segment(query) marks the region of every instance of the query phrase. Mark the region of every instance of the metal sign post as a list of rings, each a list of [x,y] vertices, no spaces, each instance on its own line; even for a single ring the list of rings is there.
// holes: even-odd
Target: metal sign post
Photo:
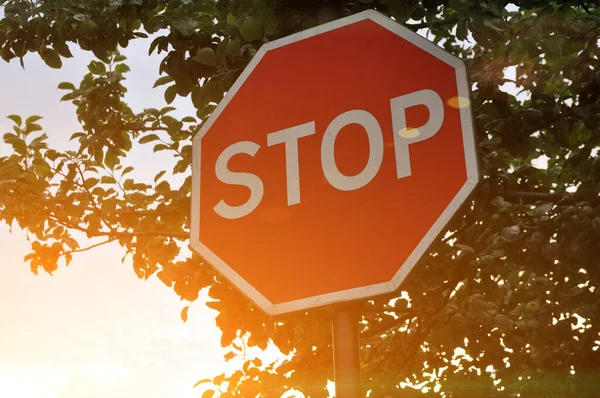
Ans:
[[[359,333],[358,315],[355,309],[349,306],[345,306],[336,309],[333,314],[332,325],[333,347],[334,368],[335,388],[335,398],[357,398],[361,397],[360,372],[361,365],[360,356]]]

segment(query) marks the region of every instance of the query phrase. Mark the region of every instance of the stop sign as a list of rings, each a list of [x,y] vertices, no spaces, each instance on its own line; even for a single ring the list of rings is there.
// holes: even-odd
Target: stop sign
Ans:
[[[263,45],[194,139],[191,243],[193,248],[267,313],[277,314],[394,291],[479,181],[478,176],[467,76],[463,62],[416,34],[375,11],[366,11]]]

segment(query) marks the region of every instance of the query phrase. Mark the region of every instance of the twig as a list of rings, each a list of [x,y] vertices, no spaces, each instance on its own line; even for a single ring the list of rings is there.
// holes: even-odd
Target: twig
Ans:
[[[518,200],[525,201],[532,201],[532,202],[544,200],[553,201],[557,201],[566,197],[570,195],[569,193],[565,192],[543,193],[545,192],[535,192],[513,191],[509,190],[505,191],[503,196],[508,199]]]
[[[122,237],[168,237],[182,239],[188,239],[190,235],[188,231],[137,231],[139,232],[131,231],[100,231],[88,235],[91,237],[102,237],[104,236],[117,238]],[[12,193],[8,193],[13,197],[19,200],[24,204],[34,208],[41,212],[45,213],[48,217],[63,226],[86,233],[87,235],[89,231],[85,228],[73,223],[69,220],[63,219],[46,208],[42,206],[38,206],[26,199]]]
[[[430,23],[424,22],[426,23],[412,24],[405,24],[405,26],[413,30],[417,30],[423,28],[429,28],[443,26],[448,25],[452,25],[458,22],[460,20],[457,18],[450,18],[450,19],[434,21],[435,22]]]
[[[95,244],[85,248],[73,250],[72,251],[64,252],[63,255],[85,252],[95,248],[112,242],[117,240],[117,238],[110,238],[105,241]]]
[[[169,237],[173,238],[186,239],[190,237],[190,233],[185,231],[141,231],[137,232],[133,231],[102,231],[90,235],[91,237],[108,236],[117,238],[122,237]]]
[[[115,210],[115,213],[119,215],[125,215],[148,216],[154,216],[158,217],[163,215],[174,214],[180,212],[176,210],[165,210],[161,211],[157,210],[145,210],[125,209],[121,209],[119,210]]]

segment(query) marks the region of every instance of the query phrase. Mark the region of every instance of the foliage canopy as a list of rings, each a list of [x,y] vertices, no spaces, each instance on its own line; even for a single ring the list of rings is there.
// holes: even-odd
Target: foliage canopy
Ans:
[[[170,185],[168,175],[191,173],[191,139],[262,43],[371,7],[414,29],[427,29],[429,37],[448,51],[467,60],[473,85],[472,99],[483,180],[468,207],[448,225],[446,237],[438,239],[402,286],[411,298],[380,297],[356,304],[362,315],[363,385],[377,397],[396,396],[400,381],[425,382],[433,371],[440,385],[428,394],[467,397],[460,383],[482,384],[477,396],[511,396],[535,393],[557,373],[569,383],[577,383],[600,365],[600,157],[600,7],[597,1],[576,0],[270,0],[0,0],[4,15],[0,22],[0,53],[4,60],[24,63],[26,53],[37,53],[51,69],[60,67],[74,45],[96,56],[80,84],[61,83],[58,88],[66,92],[62,100],[73,102],[83,131],[72,134],[79,150],[65,151],[49,148],[37,115],[25,119],[13,114],[14,130],[3,137],[15,152],[0,159],[0,219],[10,225],[16,223],[33,237],[32,252],[26,258],[35,274],[41,269],[51,273],[81,249],[78,238],[85,236],[101,243],[117,241],[132,258],[134,271],[142,279],[155,274],[185,300],[194,301],[201,289],[209,287],[224,345],[232,348],[228,358],[243,352],[242,344],[265,348],[270,341],[294,357],[277,368],[250,358],[240,371],[212,379],[215,390],[227,381],[230,388],[221,397],[278,396],[293,387],[312,397],[326,397],[325,383],[332,375],[328,309],[271,320],[259,311],[196,255],[179,258],[188,238],[191,182],[188,176],[179,187]],[[166,106],[177,96],[190,97],[198,113],[178,120],[169,106],[135,111],[123,101],[125,76],[130,71],[118,49],[147,38],[149,52],[163,55],[155,87],[163,86]],[[150,185],[128,177],[133,168],[120,164],[134,145],[152,145],[155,152],[166,151],[174,155],[173,167],[158,174]],[[501,87],[510,81],[522,91],[518,98]],[[546,156],[548,168],[533,167],[532,160]],[[514,82],[504,77],[505,67],[517,69]],[[465,349],[462,362],[453,361],[456,347]],[[546,393],[564,395],[566,391],[556,388]],[[527,383],[518,381],[517,376],[531,377]]]

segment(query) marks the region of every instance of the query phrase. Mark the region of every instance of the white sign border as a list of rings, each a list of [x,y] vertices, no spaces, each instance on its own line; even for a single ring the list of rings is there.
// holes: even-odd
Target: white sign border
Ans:
[[[358,299],[396,291],[402,282],[437,236],[441,233],[446,224],[467,199],[479,181],[479,176],[474,135],[474,128],[470,105],[460,108],[467,175],[466,182],[390,281],[277,304],[272,303],[216,254],[199,240],[200,227],[200,168],[201,140],[220,115],[266,53],[271,50],[332,30],[364,20],[369,19],[455,68],[459,99],[470,99],[470,88],[465,64],[462,60],[448,53],[423,37],[374,10],[368,10],[343,18],[264,44],[255,55],[194,138],[193,145],[192,189],[192,208],[190,243],[193,249],[197,252],[257,305],[269,315],[276,315],[294,311],[305,310],[319,306]]]

